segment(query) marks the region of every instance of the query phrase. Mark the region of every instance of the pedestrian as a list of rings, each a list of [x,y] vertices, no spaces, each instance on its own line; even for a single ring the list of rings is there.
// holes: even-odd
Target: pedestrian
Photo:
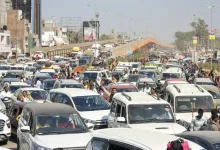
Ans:
[[[11,96],[11,92],[9,90],[9,85],[7,82],[4,86],[3,90],[0,94],[0,100],[4,99],[6,97],[10,98]]]
[[[213,114],[212,117],[212,121],[211,121],[209,126],[211,131],[219,131],[220,126],[219,125],[219,121],[218,123],[219,116],[217,114]]]
[[[191,122],[190,131],[196,131],[200,130],[202,126],[206,123],[207,119],[203,117],[204,110],[201,108],[199,109],[198,110],[198,115],[193,118]]]
[[[41,89],[42,88],[42,84],[39,78],[37,78],[37,81],[35,87]]]
[[[31,86],[32,86],[32,82],[30,78],[31,77],[27,78],[26,83]]]
[[[146,82],[144,82],[144,86],[142,90],[143,92],[150,93],[151,91],[151,89],[148,83]]]

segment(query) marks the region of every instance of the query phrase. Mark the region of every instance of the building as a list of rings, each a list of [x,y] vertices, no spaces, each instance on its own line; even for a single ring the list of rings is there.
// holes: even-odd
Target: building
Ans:
[[[11,38],[10,35],[10,31],[4,30],[0,30],[0,58],[9,58],[7,57],[12,55],[11,47],[10,38]]]
[[[0,0],[0,29],[2,29],[2,31],[4,27],[4,30],[8,30],[7,29],[7,10],[10,10],[11,8],[11,0]]]
[[[21,53],[30,53],[30,49],[34,47],[38,47],[39,43],[38,40],[38,36],[37,36],[34,34],[32,34],[31,27],[31,25],[28,20],[23,18],[22,15],[22,11],[20,10],[9,10],[7,13],[7,22],[8,26],[7,27],[9,31],[10,29],[11,35],[11,42],[13,50],[14,50],[17,52],[15,53],[20,52],[16,50],[20,50]]]

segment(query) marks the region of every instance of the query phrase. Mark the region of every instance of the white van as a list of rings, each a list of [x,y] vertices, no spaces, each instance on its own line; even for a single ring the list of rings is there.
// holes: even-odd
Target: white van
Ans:
[[[178,59],[169,59],[167,63],[168,64],[178,65]]]
[[[170,69],[166,69],[163,73],[162,71],[161,82],[163,85],[165,81],[165,80],[170,79],[180,79],[184,81],[186,80],[185,75],[185,73],[179,68],[168,68]]]
[[[43,69],[39,71],[41,72],[39,73],[48,73],[52,78],[54,76],[56,72],[55,71],[54,69]]]
[[[193,116],[196,116],[199,108],[203,108],[204,112],[203,116],[207,118],[209,118],[211,114],[211,109],[213,109],[214,105],[214,101],[212,95],[200,86],[192,84],[173,84],[175,85],[171,85],[167,86],[165,93],[165,100],[169,102],[173,108],[173,110],[176,116],[176,120],[182,125],[183,125],[187,128],[189,128],[191,121]]]

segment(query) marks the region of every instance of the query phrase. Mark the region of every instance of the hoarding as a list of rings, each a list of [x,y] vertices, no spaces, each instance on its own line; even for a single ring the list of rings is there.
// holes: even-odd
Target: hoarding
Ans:
[[[88,41],[99,40],[99,25],[100,27],[99,21],[84,21],[83,24],[83,37],[84,41]]]

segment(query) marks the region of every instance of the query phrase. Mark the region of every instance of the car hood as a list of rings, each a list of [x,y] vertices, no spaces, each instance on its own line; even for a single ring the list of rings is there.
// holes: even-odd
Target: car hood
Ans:
[[[57,148],[66,148],[81,147],[85,147],[90,140],[91,140],[92,136],[93,135],[89,132],[85,133],[81,133],[71,134],[66,134],[48,135],[37,135],[34,137],[37,145],[39,145],[48,148],[52,149]]]
[[[176,134],[181,133],[187,130],[186,129],[186,128],[176,123],[146,123],[142,124],[129,124],[129,127],[135,129],[142,129],[152,131],[163,133],[170,134]]]
[[[79,112],[82,118],[92,120],[94,121],[99,120],[108,120],[108,118],[109,110],[98,110],[94,111],[81,111]]]

